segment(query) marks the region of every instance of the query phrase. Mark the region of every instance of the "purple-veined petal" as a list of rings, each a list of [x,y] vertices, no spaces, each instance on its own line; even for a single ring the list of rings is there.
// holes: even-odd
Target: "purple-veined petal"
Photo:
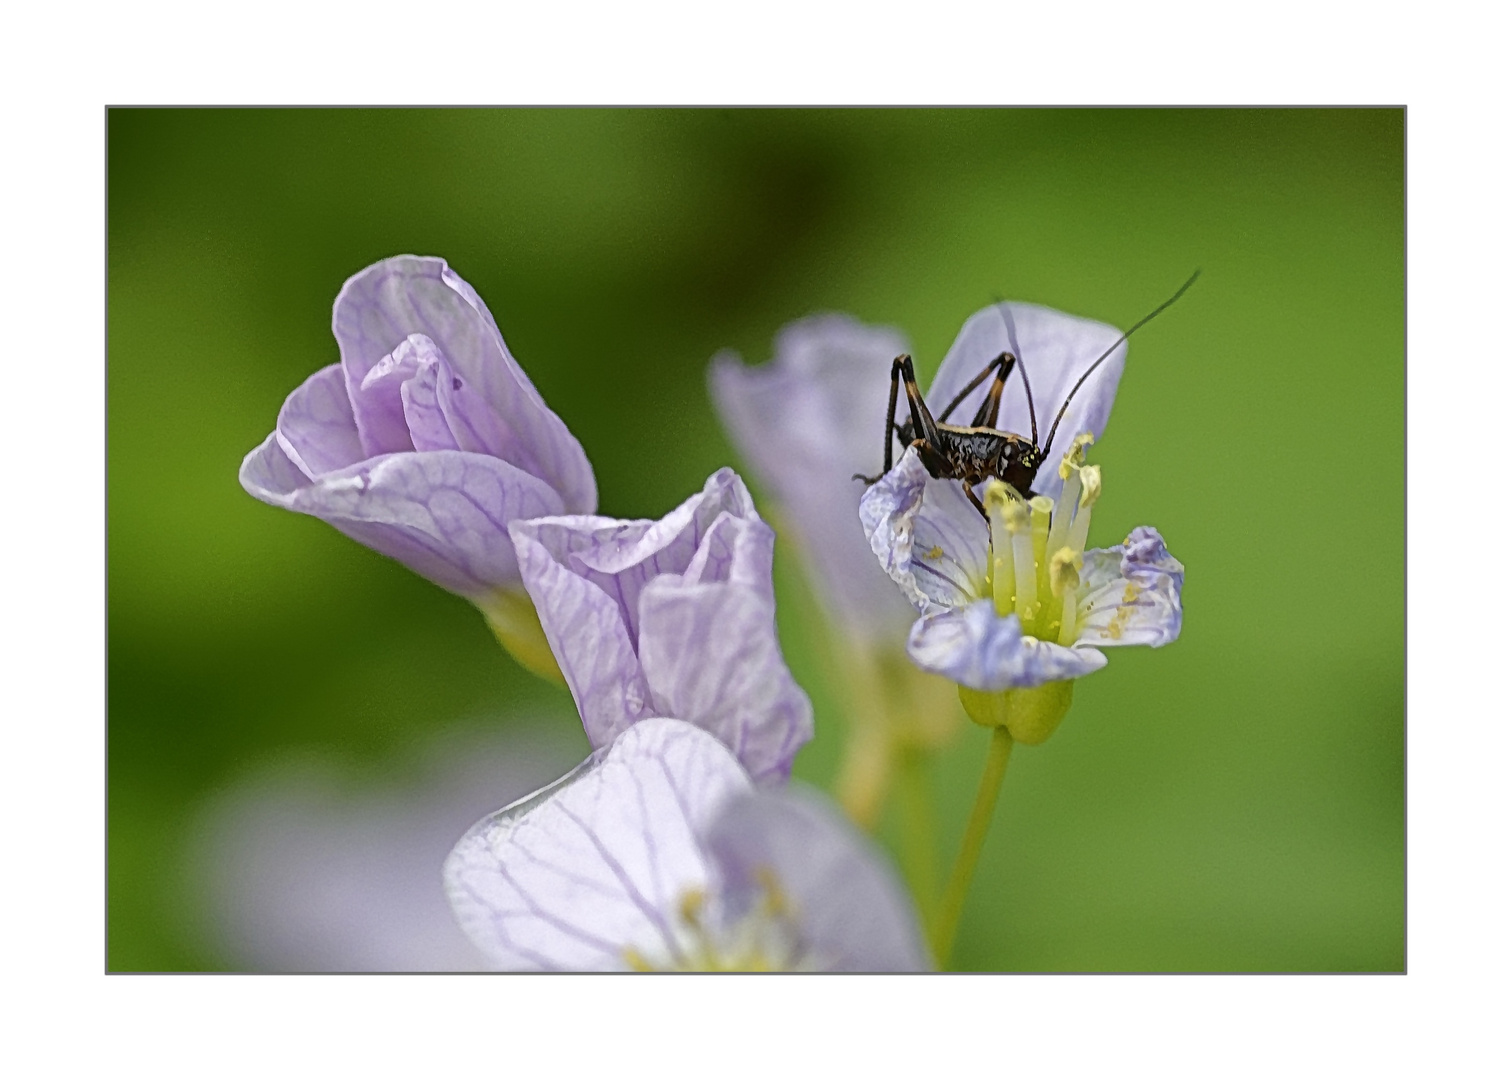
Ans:
[[[592,471],[578,442],[546,404],[507,349],[492,317],[478,295],[438,257],[396,256],[368,267],[347,281],[333,306],[333,331],[339,342],[345,379],[366,446],[383,431],[384,414],[369,410],[360,390],[371,369],[412,334],[424,334],[451,366],[456,376],[482,396],[512,437],[510,462],[543,480],[560,493],[564,508],[575,513],[591,512],[596,506],[596,488]],[[385,449],[375,441],[369,454]]]
[[[759,522],[748,492],[733,471],[724,468],[709,478],[703,489],[660,520],[628,520],[582,515],[539,521],[520,521],[521,536],[536,540],[553,560],[614,598],[633,642],[638,634],[638,596],[644,585],[659,574],[686,572],[708,531],[722,515]],[[730,576],[746,575],[754,584],[764,580],[770,590],[770,553],[763,573],[762,567],[729,566]],[[552,618],[571,619],[573,612],[536,598],[544,625]]]
[[[515,522],[510,530],[519,560],[522,579],[539,616],[542,628],[576,704],[591,746],[604,748],[635,721],[651,716],[651,695],[636,652],[636,644],[617,596],[568,566],[538,536],[559,542],[584,535],[577,529],[594,530],[606,519],[584,517]]]
[[[354,386],[348,378],[348,390],[365,454],[369,457],[420,449],[412,439],[402,392],[403,385],[415,377],[422,368],[434,366],[440,358],[439,350],[429,338],[422,334],[410,334],[367,371],[359,383]]]
[[[785,778],[796,750],[812,735],[812,715],[807,698],[791,679],[777,644],[773,611],[771,530],[760,520],[740,479],[727,468],[711,476],[702,491],[659,521],[627,521],[585,516],[519,521],[511,526],[524,583],[595,748],[608,744],[630,725],[649,716],[673,714],[700,725],[726,741],[763,782]]]
[[[1076,382],[1122,334],[1116,327],[1033,304],[1004,302],[982,309],[968,318],[941,364],[925,399],[937,418],[952,398],[993,359],[1010,350],[1028,376],[1040,440],[1047,439],[1056,415]],[[1055,498],[1062,485],[1056,466],[1076,435],[1085,431],[1100,439],[1108,420],[1127,353],[1127,343],[1121,343],[1084,383],[1071,400],[1033,485],[1034,492]],[[1004,390],[996,428],[1031,437],[1030,413],[1021,374],[1016,368]],[[970,394],[949,418],[951,423],[968,424],[991,386],[990,378]]]
[[[1157,647],[1170,643],[1179,635],[1182,621],[1181,591],[1184,581],[1184,567],[1168,553],[1160,534],[1152,527],[1142,526],[1134,530],[1120,547],[1092,550],[1085,554],[1080,606],[1083,613],[1079,628],[1077,646],[1147,645]]]
[[[347,396],[340,365],[332,365],[317,372],[290,394],[280,410],[276,430],[277,439],[288,459],[309,479],[355,464],[365,457]]]
[[[311,480],[288,455],[276,431],[267,436],[265,441],[246,455],[239,471],[239,480],[245,490],[261,501],[279,505],[296,490],[309,484]]]
[[[561,497],[543,481],[498,459],[455,451],[397,454],[371,459],[299,484],[270,452],[271,439],[245,459],[240,473],[244,489],[264,502],[319,517],[360,542],[398,560],[439,585],[471,599],[483,598],[500,588],[518,588],[520,581],[517,558],[506,528],[511,520],[561,512]]]
[[[1107,660],[1098,650],[1081,646],[1069,648],[1023,635],[1017,615],[997,616],[992,600],[984,599],[958,610],[937,613],[920,618],[910,632],[907,648],[910,656],[921,668],[947,677],[959,685],[982,691],[998,691],[1014,688],[1024,688],[1082,676],[1103,667]]]
[[[456,846],[443,869],[447,892],[464,931],[500,968],[545,970],[623,970],[630,950],[645,956],[676,956],[679,940],[676,920],[679,900],[693,890],[707,890],[711,873],[698,841],[700,830],[724,802],[749,788],[749,781],[732,755],[716,740],[682,721],[652,718],[635,726],[558,783],[476,824]]]
[[[968,604],[977,597],[986,576],[988,529],[983,518],[956,483],[932,479],[912,448],[890,472],[868,489],[860,504],[860,521],[877,561],[919,611],[927,614]]]
[[[738,913],[762,902],[774,882],[791,908],[810,962],[832,971],[923,971],[930,967],[914,910],[879,850],[830,809],[823,800],[802,788],[737,795],[726,801],[705,832],[705,844],[716,869],[719,889],[727,909]]]
[[[908,347],[901,335],[891,328],[868,326],[841,314],[808,317],[788,325],[777,336],[774,360],[762,367],[747,367],[730,351],[716,356],[709,370],[710,391],[729,435],[766,489],[783,508],[783,526],[796,534],[820,599],[854,639],[883,641],[899,635],[913,616],[898,591],[867,554],[866,539],[855,530],[855,514],[864,488],[852,476],[879,471],[891,361]]]
[[[758,783],[781,783],[788,778],[795,754],[813,735],[812,707],[807,696],[795,683],[783,659],[776,635],[775,605],[765,592],[739,582],[689,583],[669,574],[650,582],[640,595],[641,627],[639,657],[656,713],[682,718],[715,735],[732,750]]]
[[[452,432],[438,398],[438,383],[447,377],[448,367],[437,354],[417,368],[412,376],[406,379],[400,387],[404,421],[415,450],[421,451],[473,449],[461,447]]]

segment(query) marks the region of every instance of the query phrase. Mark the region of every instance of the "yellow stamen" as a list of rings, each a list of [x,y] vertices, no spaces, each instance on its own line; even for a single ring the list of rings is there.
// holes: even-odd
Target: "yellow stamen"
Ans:
[[[1013,555],[1014,591],[1014,607],[1026,634],[1040,609],[1036,579],[1037,575],[1033,540],[1032,515],[1028,504],[1020,499],[1012,503],[1005,522]]]
[[[1049,551],[1055,551],[1066,544],[1081,492],[1081,466],[1085,458],[1085,448],[1092,443],[1091,434],[1083,433],[1074,440],[1071,448],[1063,458],[1058,471],[1063,483],[1054,511],[1047,543]]]
[[[1063,481],[1068,480],[1073,470],[1077,469],[1084,463],[1086,455],[1086,449],[1092,445],[1094,438],[1090,433],[1084,432],[1074,438],[1070,447],[1064,455],[1058,469],[1060,477]]]
[[[1075,589],[1080,583],[1080,570],[1083,564],[1083,554],[1068,547],[1063,547],[1051,557],[1049,570],[1050,588],[1053,596],[1061,597],[1067,589]]]
[[[1031,518],[1031,531],[1033,558],[1036,569],[1036,596],[1043,603],[1049,593],[1049,567],[1047,557],[1048,536],[1051,525],[1054,502],[1046,496],[1035,496],[1029,502]],[[1049,608],[1042,606],[1041,612]]]
[[[1102,486],[1100,465],[1089,465],[1080,468],[1080,477],[1083,489],[1079,501],[1079,506],[1084,509],[1088,509],[1096,502],[1100,495]]]
[[[1085,551],[1090,527],[1091,509],[1100,496],[1102,485],[1100,466],[1090,465],[1079,469],[1081,491],[1077,502],[1078,508],[1066,539],[1066,545],[1077,551]]]
[[[989,573],[990,591],[997,615],[1003,618],[1014,610],[1014,595],[1016,583],[1014,552],[1010,532],[1009,519],[1015,505],[1022,506],[1022,501],[1008,485],[995,478],[987,482],[984,494],[984,506],[988,510],[991,544],[989,556]]]
[[[679,899],[678,912],[680,920],[690,926],[698,926],[706,897],[704,890],[693,888],[684,892]]]

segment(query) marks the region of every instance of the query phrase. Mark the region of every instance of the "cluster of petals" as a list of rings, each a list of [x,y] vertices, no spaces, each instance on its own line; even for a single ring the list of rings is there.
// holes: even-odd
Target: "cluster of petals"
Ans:
[[[1016,613],[1000,614],[986,586],[991,558],[991,527],[957,481],[932,478],[912,449],[861,500],[860,521],[876,560],[920,614],[908,636],[908,653],[919,666],[977,691],[999,691],[1076,678],[1106,665],[1103,646],[1138,644],[1157,646],[1173,641],[1180,631],[1183,569],[1153,528],[1136,528],[1120,547],[1075,552],[1080,564],[1074,591],[1075,625],[1054,642],[1028,634]],[[1017,357],[1028,378],[1036,408],[1033,421],[1016,372],[1002,398],[998,429],[1018,433],[1045,430],[1083,372],[1120,337],[1118,329],[1029,304],[999,304],[971,316],[944,361],[925,402],[937,414],[989,361],[1007,349]],[[1062,494],[1061,462],[1080,432],[1098,438],[1107,423],[1126,350],[1120,343],[1072,397],[1037,476],[1033,491],[1051,500]],[[971,417],[988,389],[984,384],[962,402],[953,422]]]
[[[600,518],[593,472],[580,445],[528,381],[479,296],[440,259],[399,255],[351,277],[336,300],[333,324],[341,361],[314,374],[285,401],[274,432],[243,461],[241,483],[262,501],[315,516],[481,606],[503,642],[535,670],[561,674],[576,702],[593,754],[560,781],[480,821],[454,848],[444,867],[447,896],[465,932],[495,966],[507,969],[752,969],[923,970],[929,964],[912,908],[878,853],[816,797],[787,785],[795,753],[813,736],[812,706],[787,669],[776,637],[772,530],[759,518],[743,481],[727,468],[659,521]],[[906,347],[895,331],[822,315],[786,328],[771,366],[750,370],[729,355],[715,359],[710,386],[735,439],[791,516],[827,605],[856,642],[896,641],[911,618],[907,652],[919,666],[977,690],[999,690],[1070,678],[1103,665],[1100,644],[1164,644],[1179,632],[1182,570],[1153,529],[1136,530],[1122,547],[1085,552],[1075,584],[1075,634],[1041,642],[986,597],[990,529],[957,483],[931,479],[912,450],[862,498],[849,475],[877,469],[889,362]],[[938,417],[954,391],[1006,349],[1015,353],[1042,414],[1066,398],[1089,361],[1119,337],[1113,328],[1026,304],[999,304],[970,318],[945,360],[927,401]],[[1074,397],[1046,454],[1053,464],[1078,432],[1102,433],[1125,358],[1121,343]],[[1017,377],[996,426],[1029,435],[1036,425]],[[1055,498],[1062,481],[1048,465],[1035,491]],[[981,385],[950,420],[964,423],[988,389]]]
[[[496,968],[512,970],[802,970],[913,971],[928,968],[927,956],[911,906],[877,851],[818,799],[801,790],[758,788],[725,745],[690,723],[651,717],[634,725],[561,781],[479,822],[455,847],[444,868],[445,886],[463,929]]]
[[[674,716],[697,725],[723,740],[760,784],[780,783],[788,777],[794,755],[813,735],[812,706],[787,669],[776,636],[772,570],[774,534],[758,516],[745,485],[730,469],[711,475],[702,490],[660,520],[620,520],[586,515],[538,518],[510,525],[524,582],[595,749],[605,747],[630,726],[649,717]]]
[[[591,513],[598,505],[594,474],[578,441],[544,402],[508,349],[496,323],[477,293],[438,257],[396,256],[369,267],[347,280],[334,305],[333,326],[341,361],[317,371],[284,402],[274,432],[245,458],[239,475],[244,488],[261,501],[320,518],[363,544],[400,561],[441,586],[483,605],[520,585],[518,565],[507,527],[512,520],[567,513]]]

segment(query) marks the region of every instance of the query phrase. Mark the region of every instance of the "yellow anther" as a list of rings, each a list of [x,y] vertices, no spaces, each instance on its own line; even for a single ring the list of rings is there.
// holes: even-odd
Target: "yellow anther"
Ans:
[[[939,545],[934,545],[926,552],[924,557],[931,560],[936,560],[942,558],[944,554],[943,550]]]
[[[989,478],[986,483],[983,494],[984,507],[991,513],[995,508],[1005,505],[1019,498],[1017,494],[1009,485],[997,478]]]
[[[1091,433],[1081,433],[1074,438],[1070,447],[1064,455],[1058,469],[1059,474],[1062,481],[1069,479],[1072,470],[1081,467],[1086,457],[1086,449],[1095,441]]]
[[[765,914],[783,918],[791,913],[791,906],[774,870],[767,866],[756,867],[754,875],[762,890],[762,909]]]
[[[1083,564],[1083,555],[1069,547],[1062,547],[1051,556],[1049,574],[1050,587],[1053,596],[1062,597],[1068,589],[1075,590],[1080,584],[1080,570]]]
[[[1028,531],[1031,526],[1031,514],[1029,505],[1022,498],[1016,497],[1004,503],[999,510],[1005,526],[1009,532],[1014,534]]]
[[[1088,465],[1080,468],[1080,477],[1082,488],[1079,504],[1082,509],[1089,508],[1096,502],[1100,495],[1102,486],[1100,465]]]
[[[632,947],[626,947],[623,952],[623,957],[627,965],[633,970],[639,972],[652,972],[657,969],[637,950]]]
[[[691,888],[682,893],[678,902],[678,910],[679,918],[686,924],[692,927],[698,926],[706,897],[705,891],[698,888]]]

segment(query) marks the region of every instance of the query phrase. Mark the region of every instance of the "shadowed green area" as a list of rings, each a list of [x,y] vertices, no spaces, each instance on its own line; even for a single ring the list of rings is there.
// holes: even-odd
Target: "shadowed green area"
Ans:
[[[1091,542],[1110,545],[1136,524],[1155,524],[1187,568],[1185,632],[1171,648],[1113,650],[1108,668],[1078,683],[1073,711],[1048,744],[1017,750],[962,924],[957,963],[984,970],[1401,970],[1404,965],[1404,350],[1403,114],[1398,111],[546,111],[112,111],[109,116],[109,959],[114,970],[218,967],[225,963],[193,933],[184,842],[201,801],[253,764],[297,746],[385,762],[457,718],[497,714],[577,720],[568,694],[529,677],[498,649],[475,609],[317,522],[254,502],[235,480],[241,457],[265,437],[287,392],[336,357],[329,306],[347,275],[400,251],[443,255],[481,293],[538,389],[581,439],[598,475],[603,514],[659,517],[734,457],[705,394],[705,364],[723,346],[764,362],[778,327],[810,311],[839,310],[904,329],[926,382],[965,317],[1000,295],[1128,325],[1201,266],[1194,290],[1135,338],[1108,434],[1094,452],[1106,479]],[[798,761],[798,776],[827,785],[837,762],[845,713],[805,581],[786,549],[779,551],[779,625],[793,671],[814,698],[819,735]],[[988,739],[966,724],[935,770],[944,860],[953,855]]]

